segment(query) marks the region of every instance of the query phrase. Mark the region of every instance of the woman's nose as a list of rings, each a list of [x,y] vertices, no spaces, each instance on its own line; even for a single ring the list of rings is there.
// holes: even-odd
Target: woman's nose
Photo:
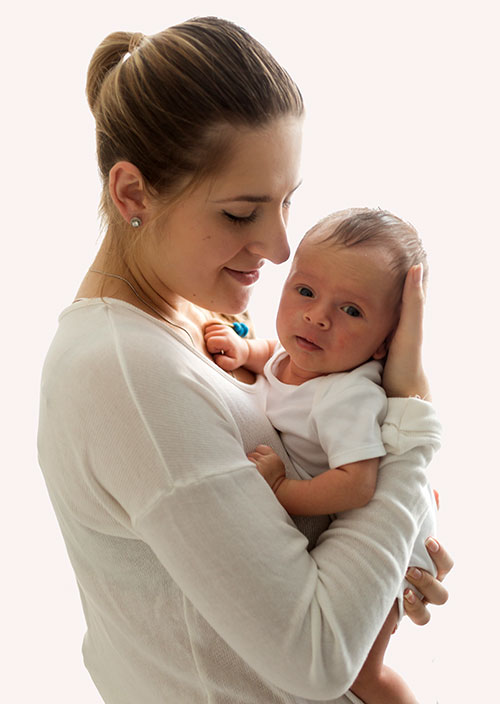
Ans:
[[[264,258],[276,264],[284,263],[290,257],[290,247],[288,242],[286,225],[282,218],[272,227],[263,232],[261,237],[249,247],[250,250]]]

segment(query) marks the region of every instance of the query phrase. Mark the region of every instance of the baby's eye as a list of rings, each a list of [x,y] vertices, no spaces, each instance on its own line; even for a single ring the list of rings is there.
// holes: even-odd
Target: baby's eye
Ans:
[[[355,306],[351,305],[347,305],[340,308],[348,315],[354,317],[360,317],[361,313]]]
[[[308,288],[304,286],[302,286],[297,288],[299,295],[309,297],[313,297],[313,292]]]

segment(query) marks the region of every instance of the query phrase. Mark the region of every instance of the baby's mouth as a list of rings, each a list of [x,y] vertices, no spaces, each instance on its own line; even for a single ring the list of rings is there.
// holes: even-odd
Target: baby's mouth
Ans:
[[[321,350],[322,348],[314,342],[306,338],[300,336],[296,336],[297,345],[302,349],[309,351]]]

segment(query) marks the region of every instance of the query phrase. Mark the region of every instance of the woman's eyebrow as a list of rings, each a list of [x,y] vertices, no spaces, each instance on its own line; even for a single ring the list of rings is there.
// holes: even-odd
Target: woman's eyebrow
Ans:
[[[211,201],[215,203],[232,202],[241,202],[264,203],[268,203],[272,201],[272,198],[269,196],[245,195],[239,195],[241,196],[232,197],[214,201]]]
[[[239,202],[262,203],[268,203],[273,201],[272,197],[264,195],[241,195],[214,201],[211,201],[215,203],[232,202]],[[299,187],[302,183],[302,179],[290,192],[286,197],[290,197]]]

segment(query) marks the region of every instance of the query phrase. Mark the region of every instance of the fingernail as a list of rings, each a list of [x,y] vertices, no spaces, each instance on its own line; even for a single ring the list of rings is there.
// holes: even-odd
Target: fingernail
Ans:
[[[414,579],[419,580],[422,576],[422,572],[418,569],[414,567],[410,567],[407,571],[407,575]]]
[[[411,590],[407,589],[404,592],[404,597],[410,604],[414,604],[416,600],[415,594],[411,591]]]
[[[413,274],[415,284],[419,285],[422,283],[423,271],[423,266],[421,263],[415,267]]]
[[[435,553],[439,551],[439,547],[440,547],[436,540],[435,540],[431,537],[425,541],[425,544],[429,551]]]

